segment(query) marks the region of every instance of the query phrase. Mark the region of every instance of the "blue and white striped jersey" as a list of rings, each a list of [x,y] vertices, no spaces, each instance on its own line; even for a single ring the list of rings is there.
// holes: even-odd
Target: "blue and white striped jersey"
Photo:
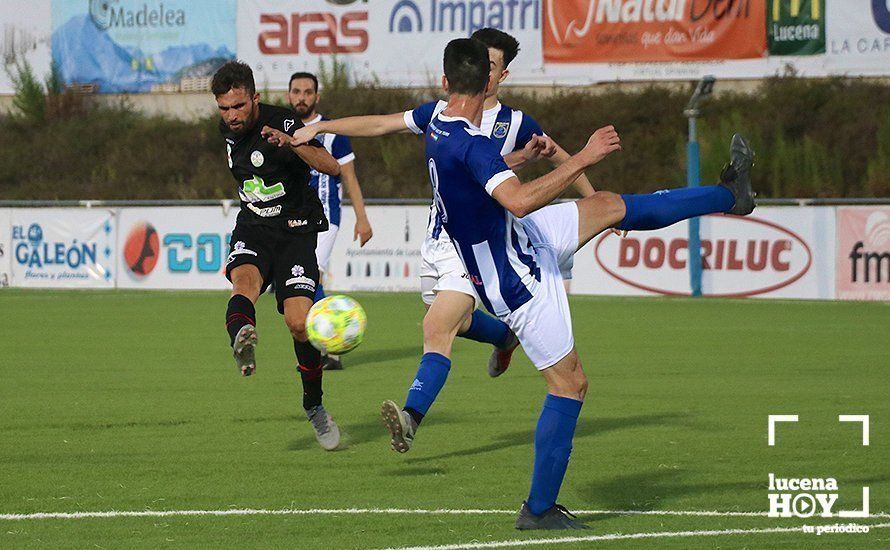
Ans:
[[[320,173],[313,168],[310,173],[310,186],[317,191],[320,200],[324,208],[325,215],[330,224],[339,226],[341,219],[341,209],[342,193],[340,177]],[[348,137],[334,134],[319,134],[316,138],[337,161],[341,166],[353,161],[355,156]],[[316,118],[306,123],[306,126],[318,123],[319,121],[328,119],[319,114]]]
[[[522,148],[531,140],[534,135],[544,135],[543,131],[537,122],[531,117],[518,110],[513,109],[498,102],[493,108],[484,111],[480,127],[481,132],[492,140],[503,156]],[[404,120],[407,127],[419,135],[425,132],[430,121],[447,107],[447,102],[443,101],[425,103],[413,110],[404,112]],[[428,226],[428,237],[437,240],[449,238],[447,232],[443,234],[441,221],[437,215],[435,202],[431,206],[430,220]]]
[[[507,166],[496,143],[489,139],[486,133],[464,118],[448,117],[438,113],[428,125],[425,134],[426,153],[436,209],[439,217],[452,241],[484,306],[493,314],[503,316],[515,310],[531,299],[540,282],[540,272],[535,251],[522,224],[490,195],[496,187],[515,175]]]

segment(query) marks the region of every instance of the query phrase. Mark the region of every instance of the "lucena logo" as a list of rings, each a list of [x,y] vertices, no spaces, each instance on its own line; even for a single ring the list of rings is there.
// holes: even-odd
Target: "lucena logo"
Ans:
[[[754,296],[774,291],[789,286],[805,275],[812,265],[812,253],[810,247],[800,236],[788,229],[763,219],[728,216],[708,216],[703,219],[702,246],[702,263],[706,294],[714,296]],[[620,238],[609,232],[596,239],[594,251],[596,262],[609,276],[638,289],[665,295],[689,295],[688,263],[689,255],[686,224],[678,224],[664,230],[651,233],[632,233],[626,238]]]

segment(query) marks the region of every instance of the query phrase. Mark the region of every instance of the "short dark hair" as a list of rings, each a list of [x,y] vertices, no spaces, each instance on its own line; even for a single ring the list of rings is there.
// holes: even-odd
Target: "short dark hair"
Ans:
[[[211,92],[217,97],[225,94],[230,90],[238,88],[244,88],[252,97],[256,92],[256,87],[252,69],[246,63],[239,61],[229,61],[219,68],[212,78],[211,85]]]
[[[463,38],[450,41],[446,47],[444,55],[444,72],[447,79],[450,93],[475,95],[483,93],[488,82],[490,71],[490,63],[487,47],[480,41],[470,38]]]
[[[520,50],[518,40],[511,35],[503,31],[492,28],[483,28],[477,30],[472,34],[471,38],[478,40],[484,44],[489,48],[493,48],[502,51],[504,58],[504,66],[507,67],[517,56]]]
[[[314,74],[307,72],[296,72],[291,75],[289,82],[289,89],[292,82],[296,79],[309,79],[313,81],[314,85],[315,92],[317,93],[319,89],[319,83],[317,78]]]

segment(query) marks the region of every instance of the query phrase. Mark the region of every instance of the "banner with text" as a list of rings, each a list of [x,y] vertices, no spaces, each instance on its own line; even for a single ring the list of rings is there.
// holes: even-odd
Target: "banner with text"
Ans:
[[[890,207],[840,207],[837,211],[837,235],[836,278],[837,298],[845,300],[890,300]]]
[[[117,0],[104,2],[87,0],[52,0],[52,57],[65,83],[89,88],[99,92],[159,92],[205,90],[210,77],[225,62],[235,58],[236,37],[236,0]]]
[[[518,75],[532,75],[541,71],[542,0],[374,0],[373,6],[366,0],[239,0],[238,5],[238,55],[255,69],[258,88],[286,89],[289,77],[295,71],[319,72],[323,63],[330,72],[333,60],[346,65],[351,75],[363,80],[376,80],[389,85],[418,86],[439,86],[442,73],[442,52],[450,39],[469,36],[477,29],[489,26],[504,30],[517,38],[522,45],[522,52],[510,68]]]
[[[834,297],[834,245],[835,223],[833,208],[799,208],[761,207],[750,217],[708,216],[701,219],[703,274],[703,294],[711,296],[829,299]],[[690,295],[688,260],[688,225],[684,222],[661,230],[650,232],[632,232],[624,239],[607,232],[595,238],[576,255],[572,292],[582,294],[632,295]]]
[[[0,208],[0,288],[4,288],[10,286],[11,282],[11,210]]]
[[[50,0],[3,0],[0,12],[0,73],[0,94],[10,94],[14,92],[13,77],[17,76],[17,67],[24,67],[26,63],[40,80],[50,72],[51,62],[50,36],[52,31],[51,6]]]
[[[352,240],[355,217],[351,207],[343,208],[339,236],[334,247],[325,284],[328,289],[343,291],[419,291],[420,249],[426,233],[429,208],[422,206],[375,206],[368,206],[367,212],[374,231],[374,237],[363,247],[359,247],[358,242]]]
[[[12,209],[10,219],[12,270],[11,284],[18,287],[103,288],[114,288],[115,280],[116,252],[115,248],[117,231],[114,211],[105,209],[50,208],[46,209]]]
[[[770,55],[809,55],[825,53],[826,47],[825,0],[768,0],[767,11],[767,30]]]
[[[229,250],[229,241],[238,211],[237,207],[225,210],[221,207],[124,208],[119,211],[120,237],[118,241],[118,288],[174,289],[224,289],[232,287],[223,274]]]
[[[710,0],[668,0],[644,2],[637,0],[545,0],[543,55],[547,63],[639,62],[759,58],[764,56],[766,51],[764,22],[765,0],[744,0],[737,2],[714,2]]]

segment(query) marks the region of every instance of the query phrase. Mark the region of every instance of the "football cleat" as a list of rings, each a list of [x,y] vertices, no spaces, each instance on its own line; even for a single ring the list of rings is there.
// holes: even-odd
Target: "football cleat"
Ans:
[[[325,450],[330,451],[335,449],[339,446],[340,440],[340,433],[339,428],[332,418],[326,411],[323,405],[319,405],[305,411],[315,433],[315,436],[320,446]]]
[[[233,347],[233,354],[237,367],[243,376],[249,376],[253,374],[256,368],[255,357],[255,350],[258,340],[256,328],[250,324],[246,324],[240,329],[236,335]]]
[[[488,364],[488,373],[490,377],[497,377],[504,373],[509,367],[513,353],[520,343],[516,335],[510,329],[507,341],[503,347],[495,347],[490,356]]]
[[[412,446],[415,434],[415,430],[413,420],[407,412],[399,408],[392,400],[387,400],[382,403],[381,412],[385,427],[389,430],[391,437],[391,445],[392,449],[400,453],[406,453]]]
[[[532,513],[528,507],[527,502],[523,503],[516,521],[515,528],[519,530],[564,530],[589,529],[588,526],[578,521],[575,515],[570,512],[562,505],[556,504],[541,515],[536,515]]]
[[[730,163],[722,171],[720,177],[720,184],[731,192],[735,198],[735,203],[728,213],[743,216],[751,213],[755,207],[754,194],[751,184],[751,171],[754,161],[754,151],[742,136],[735,134],[732,139],[730,150]]]
[[[343,370],[343,366],[341,360],[339,356],[333,355],[325,355],[322,359],[322,366],[323,370]]]

